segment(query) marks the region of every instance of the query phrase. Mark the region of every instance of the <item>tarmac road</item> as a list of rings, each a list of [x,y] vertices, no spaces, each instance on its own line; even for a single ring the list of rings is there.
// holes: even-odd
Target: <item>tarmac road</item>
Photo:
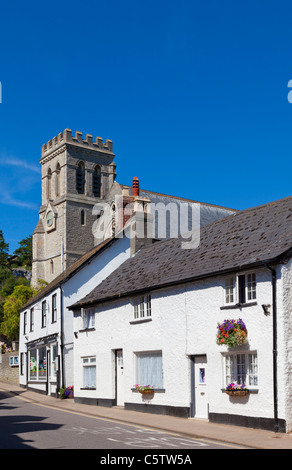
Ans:
[[[194,439],[177,433],[161,432],[154,429],[133,425],[129,425],[112,420],[89,416],[71,411],[59,410],[47,405],[29,402],[7,392],[0,391],[0,417],[1,421],[0,432],[0,449],[100,449],[104,450],[115,449],[131,450],[136,449],[151,451],[155,451],[163,449],[170,450],[174,457],[179,454],[181,450],[194,449],[198,450],[213,449],[228,449],[241,447],[236,445],[218,443],[205,439]]]

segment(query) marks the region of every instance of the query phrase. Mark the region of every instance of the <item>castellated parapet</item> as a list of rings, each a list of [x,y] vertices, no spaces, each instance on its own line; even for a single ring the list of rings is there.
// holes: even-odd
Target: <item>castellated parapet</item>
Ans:
[[[41,159],[47,156],[52,152],[56,150],[61,146],[65,144],[70,144],[76,146],[95,151],[104,152],[108,154],[113,155],[113,144],[110,139],[106,139],[106,142],[104,143],[102,137],[96,137],[96,141],[94,143],[92,134],[86,134],[86,138],[87,139],[83,140],[82,132],[76,131],[75,137],[72,136],[72,132],[70,129],[66,129],[62,132],[61,132],[42,146],[42,157]]]

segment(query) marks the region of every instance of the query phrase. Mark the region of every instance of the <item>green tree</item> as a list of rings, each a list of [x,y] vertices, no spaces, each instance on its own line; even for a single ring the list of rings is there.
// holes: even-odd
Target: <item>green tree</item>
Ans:
[[[38,292],[38,290],[29,286],[19,285],[14,288],[13,293],[7,297],[3,307],[3,320],[0,326],[0,333],[6,337],[12,340],[18,338],[19,334],[20,312],[24,304],[32,297]]]
[[[4,235],[3,237],[3,233],[0,229],[0,266],[8,266],[8,256],[9,244],[5,242]]]
[[[14,251],[14,255],[18,256],[17,257],[17,262],[16,262],[18,266],[26,266],[31,269],[32,263],[32,236],[28,236],[22,240],[17,244],[21,245]]]

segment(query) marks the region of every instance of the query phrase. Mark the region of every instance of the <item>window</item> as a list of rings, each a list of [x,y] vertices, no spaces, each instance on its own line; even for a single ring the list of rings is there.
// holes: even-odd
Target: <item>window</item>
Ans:
[[[83,227],[85,224],[85,211],[83,210],[81,210],[80,217],[80,222]]]
[[[248,352],[250,353],[225,355],[225,384],[226,386],[232,382],[235,382],[241,385],[243,384],[247,386],[258,386],[258,376],[257,353],[255,352]]]
[[[85,167],[83,162],[80,162],[77,168],[76,173],[76,189],[79,194],[84,194],[85,188]]]
[[[162,351],[159,352],[150,352],[136,353],[136,382],[140,385],[144,386],[149,385],[157,389],[163,389],[163,374],[162,355]]]
[[[50,274],[53,274],[54,272],[54,263],[52,259],[50,262]]]
[[[100,196],[101,198],[101,170],[99,166],[96,166],[92,176],[92,188],[94,196],[99,198]]]
[[[24,317],[23,330],[23,334],[25,335],[27,331],[27,312],[24,312],[24,316],[23,319]]]
[[[151,295],[147,295],[139,298],[134,299],[134,319],[139,319],[147,317],[151,317]]]
[[[49,167],[47,174],[47,200],[50,200],[51,198],[51,182],[52,172],[50,168]]]
[[[56,196],[59,196],[60,192],[60,176],[61,168],[59,162],[56,167],[56,176],[55,183],[56,181],[55,192]]]
[[[228,278],[225,282],[225,302],[228,303],[234,303],[234,279],[232,278]]]
[[[256,274],[254,273],[247,275],[247,298],[248,300],[252,300],[256,299]]]
[[[232,304],[237,302],[241,304],[252,301],[256,299],[256,273],[251,273],[249,274],[245,274],[234,277],[227,278],[225,281],[225,304]]]
[[[31,308],[30,311],[30,332],[33,332],[34,330],[34,308]]]
[[[52,297],[52,323],[56,322],[57,320],[57,294],[54,294]]]
[[[95,328],[95,310],[94,308],[91,308],[87,309],[83,309],[82,313],[83,329],[88,329]]]
[[[83,367],[83,387],[86,388],[95,389],[96,387],[96,357],[87,357],[82,359]]]
[[[46,326],[46,321],[47,309],[47,305],[46,301],[43,301],[42,304],[42,328]]]
[[[47,369],[46,348],[44,347],[42,348],[36,348],[29,351],[29,380],[38,381],[46,381]]]

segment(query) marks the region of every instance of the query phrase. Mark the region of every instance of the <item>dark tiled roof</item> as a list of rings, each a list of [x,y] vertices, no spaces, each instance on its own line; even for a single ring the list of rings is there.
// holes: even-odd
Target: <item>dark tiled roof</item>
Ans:
[[[202,227],[200,233],[200,243],[197,249],[181,249],[181,238],[177,238],[159,242],[144,248],[133,258],[128,259],[89,294],[72,307],[99,302],[179,283],[216,275],[223,272],[227,272],[274,261],[292,247],[292,197],[284,199],[242,211],[206,226]]]
[[[24,310],[34,303],[38,301],[53,290],[60,286],[81,268],[90,261],[105,248],[109,246],[114,242],[115,238],[109,238],[104,241],[92,249],[76,261],[65,270],[33,297],[21,308]]]

